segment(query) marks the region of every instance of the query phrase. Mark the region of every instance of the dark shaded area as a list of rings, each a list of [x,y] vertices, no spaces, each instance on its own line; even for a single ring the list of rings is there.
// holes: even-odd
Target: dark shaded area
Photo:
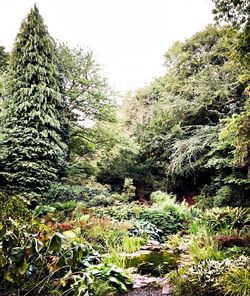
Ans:
[[[167,189],[167,191],[171,191],[172,192],[177,196],[177,200],[180,201],[186,200],[187,201],[189,205],[191,205],[195,204],[194,196],[198,195],[203,187],[211,181],[211,176],[209,172],[207,171],[202,171],[195,174],[196,175],[185,178],[179,178],[175,181],[174,185]]]

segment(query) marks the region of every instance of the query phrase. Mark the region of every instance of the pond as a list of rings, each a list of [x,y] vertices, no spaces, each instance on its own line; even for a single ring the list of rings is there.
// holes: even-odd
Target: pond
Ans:
[[[141,252],[130,254],[124,254],[125,260],[125,264],[126,268],[134,267],[137,268],[139,273],[144,274],[150,274],[156,276],[160,276],[166,273],[170,270],[173,269],[176,264],[177,258],[178,257],[174,254],[166,251],[139,251]]]

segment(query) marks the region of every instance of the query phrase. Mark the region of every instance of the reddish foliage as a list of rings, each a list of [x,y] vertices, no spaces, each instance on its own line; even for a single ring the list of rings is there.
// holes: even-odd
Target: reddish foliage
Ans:
[[[56,256],[52,256],[50,255],[46,258],[48,259],[48,263],[53,264],[57,261],[58,257]]]
[[[142,197],[141,196],[138,200],[139,205],[140,204],[143,204],[152,205],[152,201],[147,200]]]
[[[75,227],[74,224],[70,223],[61,223],[57,224],[53,223],[55,224],[50,223],[49,225],[54,231],[58,231],[60,229],[61,231],[65,231],[73,229]]]
[[[85,208],[81,210],[81,213],[85,215],[87,214],[91,214],[93,211],[94,210],[87,208]]]
[[[59,226],[62,231],[70,230],[74,228],[74,224],[70,223],[60,223]]]
[[[190,195],[186,197],[185,198],[186,203],[187,202],[189,206],[192,206],[196,204],[196,202],[194,198],[194,195]]]
[[[217,242],[219,246],[224,247],[240,246],[244,246],[245,245],[245,241],[244,238],[238,236],[228,235],[218,235],[220,236],[216,236],[215,239]]]

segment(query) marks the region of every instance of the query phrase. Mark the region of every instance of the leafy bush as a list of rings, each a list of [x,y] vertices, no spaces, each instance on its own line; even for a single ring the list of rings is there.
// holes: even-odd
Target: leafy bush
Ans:
[[[65,290],[70,291],[76,295],[86,294],[91,292],[93,282],[98,278],[108,281],[119,291],[125,291],[129,280],[128,276],[122,270],[110,265],[97,264],[99,259],[90,247],[69,240],[64,236],[58,232],[54,232],[44,225],[34,222],[29,225],[21,224],[9,218],[6,222],[5,227],[2,227],[0,233],[0,279],[1,283],[0,292],[1,295],[12,295],[21,294],[34,295],[42,291],[43,295],[51,295],[63,293]]]
[[[135,252],[139,250],[143,243],[145,243],[145,239],[141,237],[136,237],[126,236],[123,238],[122,251],[127,253],[131,253]]]
[[[205,289],[200,283],[197,283],[197,281],[196,277],[192,273],[188,273],[187,269],[185,268],[181,268],[177,270],[179,271],[173,271],[167,275],[171,284],[171,295],[176,296],[198,296],[196,295],[203,296],[207,296]]]
[[[72,201],[60,202],[52,203],[49,205],[43,205],[36,207],[35,211],[32,213],[37,217],[44,218],[48,224],[49,223],[64,222],[73,216],[74,212],[76,209],[78,205],[73,199]]]
[[[29,203],[29,201],[24,198],[20,196],[9,196],[6,194],[0,192],[0,210],[1,208],[0,215],[0,226],[2,223],[2,225],[10,218],[14,220],[19,218],[19,221],[27,221],[31,219],[31,213],[28,209]]]
[[[115,296],[117,291],[115,287],[111,286],[109,282],[108,283],[106,279],[97,278],[92,284],[91,291],[93,296]]]
[[[124,256],[121,256],[120,251],[118,251],[115,249],[111,250],[109,250],[109,253],[104,255],[102,261],[102,262],[106,264],[112,264],[116,266],[124,269],[125,267],[126,269],[126,260]]]
[[[141,212],[143,212],[145,208],[145,206],[139,205],[135,203],[132,203],[128,205],[124,204],[124,205],[113,206],[105,208],[98,208],[94,209],[94,213],[97,217],[102,218],[107,218],[112,219],[118,221],[135,219],[139,219]]]
[[[222,208],[217,208],[207,209],[198,222],[198,223],[203,224],[212,229],[215,231],[219,231],[227,229],[231,230],[235,228],[241,229],[239,228],[241,228],[246,224],[250,223],[250,209],[235,208],[229,207],[226,207]]]
[[[53,233],[42,224],[34,223],[29,225],[21,224],[9,218],[6,223],[6,227],[1,229],[0,242],[1,242],[0,255],[0,275],[2,286],[0,292],[5,293],[5,290],[11,289],[13,285],[21,291],[26,293],[30,290],[43,289],[48,292],[52,287],[54,276],[60,270],[60,274],[64,276],[69,270],[69,261],[71,266],[71,270],[74,271],[84,267],[84,259],[90,253],[84,246],[80,245],[76,246],[70,244],[66,244],[65,237],[58,233]],[[50,280],[48,286],[48,274]]]
[[[96,266],[90,267],[91,274],[98,278],[100,278],[103,280],[107,281],[116,288],[118,292],[123,293],[127,291],[127,286],[131,285],[131,281],[128,275],[123,269],[119,268],[116,267],[110,264],[100,263],[102,264],[100,264]]]
[[[131,220],[143,221],[144,225],[149,222],[151,226],[160,230],[156,232],[162,236],[174,233],[186,227],[186,221],[180,213],[174,208],[169,207],[162,211],[162,209],[156,206],[148,207],[144,206],[140,206],[134,202],[134,204],[118,206],[116,207],[108,207],[105,209],[94,209],[94,212],[97,217],[102,217],[118,221]]]
[[[169,274],[169,278],[172,285],[172,295],[175,296],[202,296],[221,295],[225,294],[221,292],[224,288],[223,286],[226,274],[231,270],[236,268],[238,269],[249,268],[250,259],[249,257],[241,256],[239,258],[234,260],[226,259],[220,262],[213,260],[205,260],[196,265],[191,266],[189,269],[180,269],[178,272],[174,271]],[[246,279],[245,284],[245,288],[249,283]],[[237,281],[237,277],[235,273],[235,282]],[[243,294],[232,294],[230,295],[245,295]],[[238,286],[240,286],[240,282],[238,282]],[[239,276],[238,280],[242,279]],[[243,275],[245,281],[245,275]]]
[[[246,241],[241,237],[233,235],[219,235],[214,237],[219,247],[224,248],[232,247],[233,246],[244,246],[246,245]]]
[[[59,183],[52,183],[50,187],[46,193],[45,192],[44,197],[50,202],[61,202],[71,200],[82,200],[84,192],[84,188],[81,186]]]
[[[86,268],[85,273],[81,272],[73,276],[74,282],[75,283],[71,284],[72,292],[74,292],[74,295],[91,295],[96,296],[105,295],[110,295],[105,293],[111,292],[111,295],[116,295],[118,294],[114,292],[122,293],[127,292],[127,287],[131,285],[131,280],[127,273],[123,269],[111,264],[101,263],[97,265],[92,265]]]
[[[153,206],[149,207],[143,205],[139,205],[135,203],[131,203],[130,205],[124,205],[113,207],[108,207],[105,209],[94,209],[94,214],[98,217],[110,218],[119,221],[128,220],[132,220],[134,219],[143,222],[145,226],[149,221],[148,232],[152,237],[152,233],[149,229],[152,226],[160,231],[157,230],[156,235],[165,236],[169,234],[175,233],[180,230],[185,228],[187,223],[187,219],[186,215],[182,209],[183,206],[176,203],[174,199],[171,199],[171,204],[167,204],[159,200],[154,200]],[[138,225],[140,229],[142,227]]]
[[[247,246],[249,242],[249,228],[246,223],[248,223],[249,219],[248,209],[234,208],[226,207],[228,208],[214,208],[206,210],[200,218],[194,218],[190,225],[189,230],[192,238],[190,248],[190,253],[194,262],[199,262],[206,259],[212,259],[220,261],[227,257],[229,255],[236,255],[236,253],[248,254]],[[234,250],[231,248],[236,246],[241,247]]]
[[[156,191],[151,193],[150,200],[155,204],[162,205],[175,206],[176,204],[176,198],[175,196],[162,191]]]
[[[132,202],[131,201],[135,198],[135,194],[136,188],[133,184],[133,179],[129,178],[125,178],[123,188],[124,188],[123,191],[124,200]]]
[[[180,230],[186,228],[186,223],[191,218],[191,213],[186,203],[185,202],[181,203],[176,202],[176,196],[168,194],[164,192],[158,191],[151,194],[151,199],[153,203],[152,207],[145,210],[141,212],[140,217],[141,220],[148,221],[154,225],[162,231],[162,236],[164,236],[175,233]]]
[[[217,190],[215,197],[214,195],[213,197],[213,206],[218,207],[229,204],[231,199],[232,199],[232,188],[231,190],[230,186],[223,186]]]
[[[179,248],[183,243],[184,242],[183,238],[180,234],[180,233],[176,234],[169,235],[167,241],[166,246],[170,249],[174,250]]]
[[[53,202],[79,201],[83,201],[86,205],[88,207],[104,206],[108,206],[114,204],[124,201],[124,196],[117,193],[112,193],[109,187],[101,184],[92,182],[83,186],[59,183],[53,183],[49,189],[44,196],[50,203]]]
[[[177,232],[185,227],[184,222],[184,221],[181,216],[177,212],[170,208],[168,211],[162,212],[161,211],[157,209],[151,208],[152,209],[144,210],[140,215],[140,220],[147,221],[151,223],[161,230],[162,232],[162,236],[167,236],[168,234],[172,234]]]
[[[160,191],[156,191],[151,194],[151,199],[153,203],[153,207],[156,207],[160,209],[164,212],[165,211],[169,211],[167,210],[172,209],[179,213],[179,215],[183,216],[183,218],[187,219],[191,217],[191,213],[190,208],[189,208],[187,203],[184,201],[180,203],[176,201],[176,196],[172,194],[169,194],[165,192]]]
[[[132,236],[136,236],[145,237],[151,240],[160,241],[161,239],[162,234],[162,230],[158,228],[153,224],[147,221],[144,221],[136,220],[132,222],[132,225],[129,229],[129,234]]]

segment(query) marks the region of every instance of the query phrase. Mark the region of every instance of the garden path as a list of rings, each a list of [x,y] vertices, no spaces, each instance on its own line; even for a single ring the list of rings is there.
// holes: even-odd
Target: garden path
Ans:
[[[171,296],[171,288],[169,284],[166,280],[166,278],[158,278],[143,276],[139,276],[134,278],[134,289],[130,290],[125,296]],[[178,247],[180,253],[179,255],[179,259],[177,263],[179,267],[182,266],[190,266],[191,264],[191,259],[189,253],[189,248],[191,241],[190,236],[186,235],[184,235],[182,244]],[[162,287],[157,287],[149,286],[153,284],[158,285]],[[152,245],[151,245],[143,247],[149,247],[150,250],[152,250]],[[160,247],[157,244],[158,248]]]

